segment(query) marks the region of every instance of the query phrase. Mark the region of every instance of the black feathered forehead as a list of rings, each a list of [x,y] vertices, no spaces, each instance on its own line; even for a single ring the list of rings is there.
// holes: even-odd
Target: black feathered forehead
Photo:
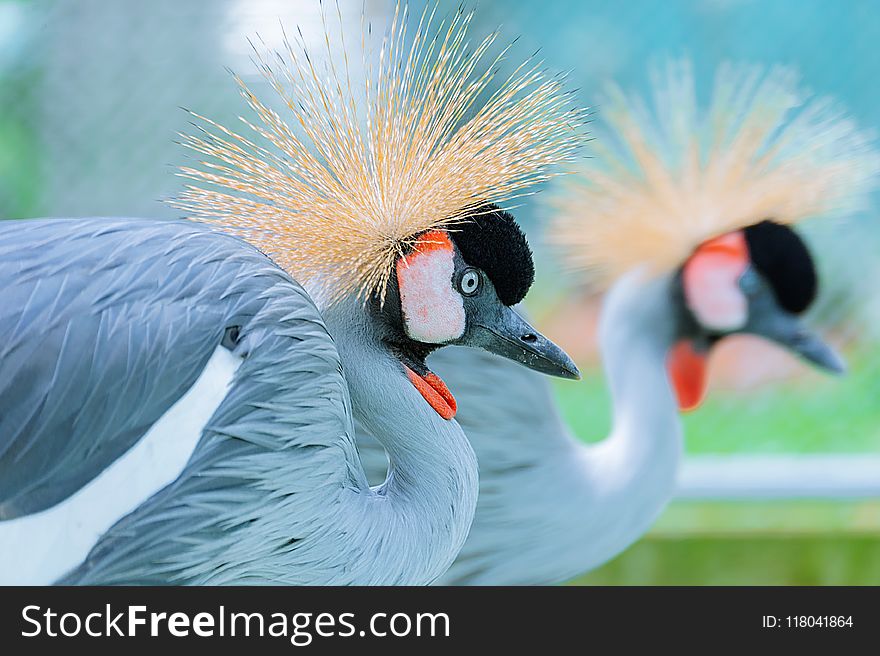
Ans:
[[[491,281],[502,303],[509,306],[519,303],[525,296],[534,280],[534,265],[531,250],[524,234],[512,215],[492,204],[478,209],[473,216],[449,226],[449,234],[467,263],[484,271]]]
[[[813,259],[802,239],[789,227],[769,220],[765,220],[744,229],[745,236],[752,264],[767,280],[773,289],[777,302],[786,310],[793,313],[800,313],[807,309],[816,297],[818,288],[818,279]]]

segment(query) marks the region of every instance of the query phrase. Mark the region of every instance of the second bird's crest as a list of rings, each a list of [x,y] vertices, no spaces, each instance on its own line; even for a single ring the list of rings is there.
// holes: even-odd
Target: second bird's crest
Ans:
[[[563,250],[570,267],[587,272],[600,287],[632,268],[646,264],[659,272],[679,267],[704,241],[769,220],[786,226],[818,215],[841,215],[865,207],[868,193],[876,186],[880,162],[872,134],[863,132],[830,99],[813,97],[799,86],[795,73],[779,66],[768,70],[753,66],[725,65],[717,73],[711,103],[702,111],[689,62],[675,62],[654,70],[652,104],[628,95],[615,86],[608,87],[606,102],[600,104],[600,115],[610,128],[594,142],[598,155],[580,175],[570,177],[557,200],[559,211],[550,239]]]

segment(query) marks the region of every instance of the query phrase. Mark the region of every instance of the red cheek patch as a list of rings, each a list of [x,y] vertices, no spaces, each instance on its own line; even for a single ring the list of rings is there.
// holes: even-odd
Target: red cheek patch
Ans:
[[[671,383],[677,397],[679,409],[683,411],[688,411],[696,409],[704,399],[707,389],[707,353],[696,350],[691,340],[680,340],[670,350],[667,361],[667,368]]]
[[[436,374],[429,372],[424,376],[420,376],[408,367],[406,367],[407,376],[413,385],[434,410],[445,420],[450,420],[455,416],[457,409],[457,403],[446,385]]]
[[[743,232],[737,231],[706,242],[699,247],[684,266],[683,275],[684,294],[689,308],[703,327],[714,330],[730,331],[741,327],[746,323],[748,308],[747,299],[737,283],[749,264],[748,247]]]

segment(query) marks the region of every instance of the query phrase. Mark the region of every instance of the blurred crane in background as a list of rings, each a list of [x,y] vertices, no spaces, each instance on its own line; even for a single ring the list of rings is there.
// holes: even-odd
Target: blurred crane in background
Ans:
[[[646,113],[647,104],[612,87],[600,116],[610,127],[594,142],[599,152],[591,168],[565,191],[551,238],[594,286],[610,285],[601,314],[598,339],[613,403],[613,430],[606,440],[587,446],[574,439],[560,417],[547,384],[526,372],[517,372],[498,359],[454,349],[433,358],[431,364],[459,389],[460,421],[479,456],[481,488],[476,518],[465,546],[443,582],[458,584],[543,584],[564,581],[597,566],[620,552],[648,529],[672,495],[683,445],[678,410],[696,408],[705,393],[708,355],[727,334],[750,333],[776,342],[823,368],[839,373],[843,362],[797,318],[815,299],[818,281],[812,257],[790,225],[808,217],[846,213],[860,208],[877,175],[878,159],[867,138],[824,99],[805,100],[791,71],[726,66],[718,73],[711,108],[700,113],[689,64],[672,64],[656,74],[653,114]]]

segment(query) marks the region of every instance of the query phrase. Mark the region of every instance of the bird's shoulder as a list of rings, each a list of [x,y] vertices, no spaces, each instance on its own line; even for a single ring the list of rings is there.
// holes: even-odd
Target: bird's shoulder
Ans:
[[[332,370],[339,376],[338,356],[319,312],[303,288],[259,251],[242,241],[193,222],[119,218],[67,219],[0,221],[0,282],[4,289],[4,301],[0,306],[0,330],[6,336],[0,347],[0,518],[8,519],[41,510],[71,495],[131,447],[194,384],[218,345],[230,336],[265,333],[267,328],[287,333],[327,354]],[[320,376],[307,380],[301,376],[304,387],[326,384]]]

